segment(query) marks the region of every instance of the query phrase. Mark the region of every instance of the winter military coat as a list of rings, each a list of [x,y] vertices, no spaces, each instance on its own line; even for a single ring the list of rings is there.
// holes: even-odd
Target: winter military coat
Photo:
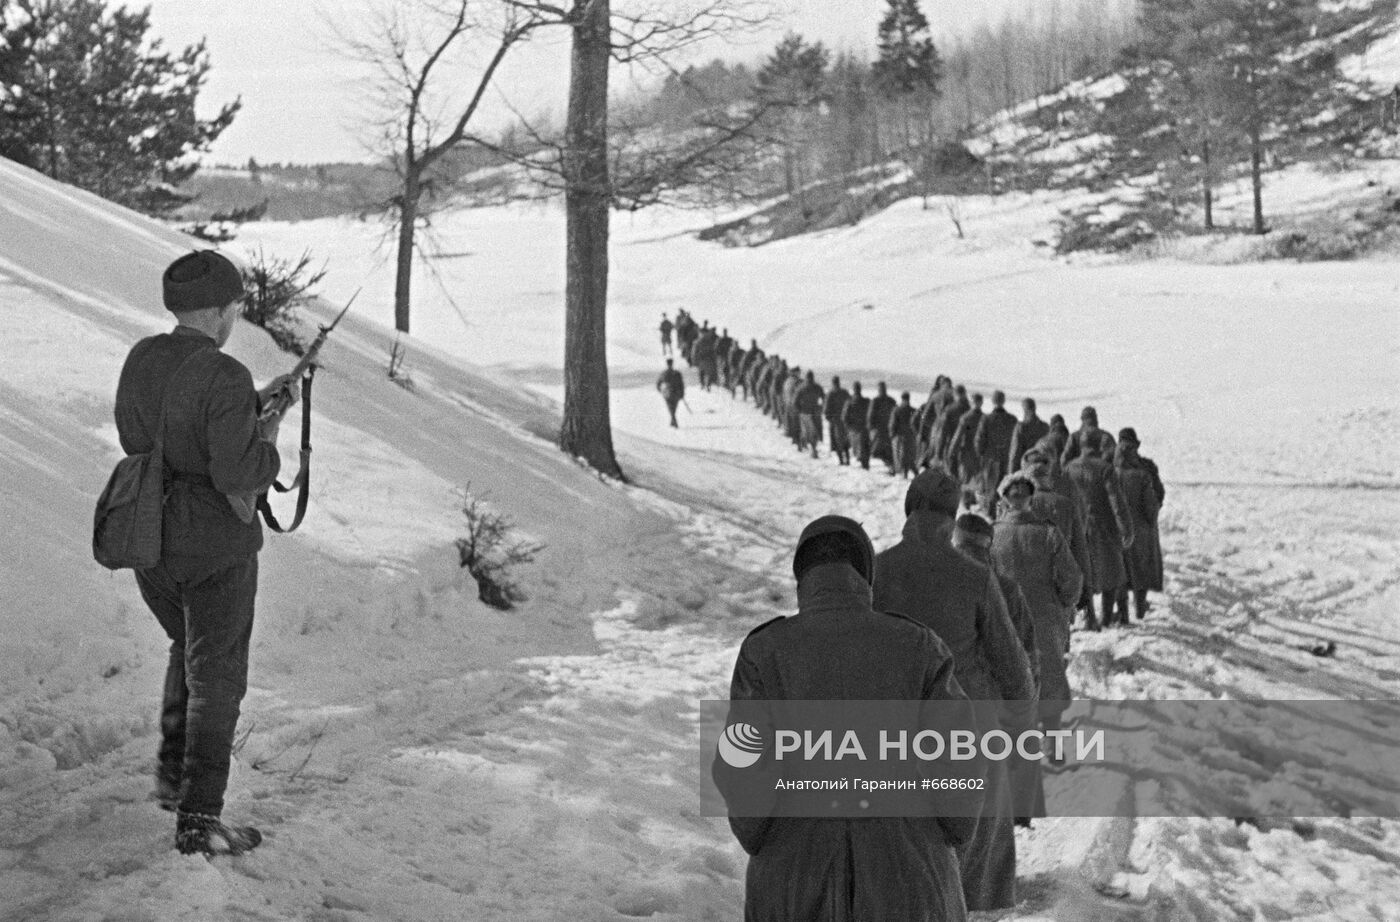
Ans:
[[[951,408],[961,403],[966,404],[966,400],[960,401],[954,386],[948,385],[937,391],[933,397],[933,416],[935,420],[946,413]],[[968,406],[963,406],[964,411]]]
[[[931,628],[949,647],[955,659],[960,684],[974,701],[1027,701],[1035,699],[1029,661],[1012,624],[1000,588],[990,570],[951,546],[952,517],[934,511],[914,510],[905,522],[902,541],[876,556],[874,589],[877,608],[902,613]]]
[[[959,682],[974,701],[1007,701],[1006,711],[989,718],[985,711],[979,711],[979,719],[1004,724],[1014,732],[1029,724],[1035,710],[1036,690],[1029,658],[1010,616],[996,576],[989,569],[951,546],[952,518],[940,512],[916,509],[908,516],[900,543],[875,556],[875,595],[877,608],[901,612],[929,626],[952,649]],[[988,774],[989,793],[996,794],[986,814],[979,818],[972,838],[960,848],[960,875],[969,907],[989,908],[1014,902],[1014,828],[1006,797],[1009,790],[1003,765]]]
[[[942,460],[951,468],[950,448],[963,415],[971,409],[971,403],[964,397],[960,398],[954,392],[953,401],[945,404],[935,420],[933,438],[931,460]]]
[[[1035,493],[1030,497],[1030,508],[1037,516],[1050,522],[1057,527],[1070,548],[1071,555],[1083,574],[1085,586],[1090,585],[1093,579],[1085,528],[1085,521],[1074,501],[1037,481]]]
[[[871,439],[871,455],[888,463],[893,463],[893,454],[889,431],[889,422],[896,406],[895,399],[887,394],[881,395],[877,394],[871,401],[865,423]]]
[[[837,387],[827,393],[823,405],[823,416],[827,420],[831,449],[837,452],[844,452],[849,449],[850,443],[847,426],[844,421],[846,409],[851,399],[850,393],[843,388]]]
[[[1152,482],[1152,486],[1158,502],[1159,509],[1163,505],[1165,497],[1165,488],[1160,476],[1158,467],[1153,460],[1138,454],[1137,461],[1147,472]]]
[[[1024,454],[1049,432],[1049,424],[1035,416],[1028,420],[1017,421],[1013,434],[1009,451],[1007,473],[1012,473],[1021,469]],[[1057,457],[1057,453],[1051,456]]]
[[[750,857],[746,878],[745,922],[904,920],[935,922],[966,919],[957,861],[951,846],[967,841],[976,825],[975,818],[876,817],[856,819],[775,817],[755,818],[733,817],[729,823]],[[870,587],[854,568],[844,563],[827,563],[808,569],[798,586],[798,615],[772,621],[751,632],[740,647],[731,684],[731,698],[738,700],[937,700],[967,703],[955,678],[951,651],[932,631],[904,617],[880,613],[872,607]],[[716,758],[713,777],[723,794],[734,772]]]
[[[657,387],[667,404],[675,407],[685,396],[685,387],[683,375],[678,369],[671,368],[662,372],[657,381]]]
[[[784,389],[790,378],[786,362],[780,360],[770,381],[769,413],[781,421],[785,412],[783,400]]]
[[[802,380],[795,374],[790,373],[782,389],[781,396],[782,418],[785,433],[795,442],[800,441],[801,431],[800,415],[796,406],[796,397],[803,384]]]
[[[961,881],[968,910],[993,910],[1013,907],[1016,903],[1016,854],[1014,818],[1021,812],[1030,813],[1036,800],[1033,784],[1040,779],[1034,774],[1028,782],[1018,777],[1017,770],[1033,768],[1017,759],[1013,762],[998,762],[990,764],[987,785],[989,805],[987,814],[980,818],[972,839],[958,848]],[[1017,585],[1007,577],[995,574],[1014,626],[1031,665],[1033,683],[1038,691],[1038,668],[1039,652],[1036,645],[1033,620],[1028,607]],[[1027,792],[1019,795],[1012,787],[1018,783]]]
[[[1080,597],[1083,576],[1058,528],[1032,511],[1010,511],[995,523],[991,553],[996,571],[1013,579],[1020,589],[1035,622],[1036,641],[1039,651],[1040,698],[1048,702],[1072,700],[1064,666],[1074,605]]]
[[[162,519],[162,557],[179,556],[209,557],[255,553],[264,541],[258,517],[243,523],[230,504],[227,495],[262,493],[269,488],[278,475],[280,460],[275,444],[258,436],[259,401],[249,370],[233,357],[220,351],[210,336],[184,326],[174,331],[142,339],[130,350],[119,378],[114,414],[120,445],[127,454],[150,452],[166,389],[170,387],[163,448],[168,484]],[[182,362],[192,355],[191,363],[175,374]]]
[[[1080,455],[1065,468],[1065,472],[1078,488],[1084,499],[1087,512],[1086,534],[1091,573],[1091,590],[1097,592],[1113,592],[1127,582],[1123,559],[1123,541],[1133,536],[1132,521],[1116,474],[1111,464],[1099,458]]]
[[[1133,462],[1123,461],[1116,465],[1116,471],[1132,523],[1134,536],[1133,544],[1123,552],[1128,589],[1161,591],[1163,587],[1163,564],[1157,520],[1159,507],[1150,472],[1145,467]]]
[[[934,427],[939,411],[943,404],[943,396],[946,392],[950,399],[954,396],[951,389],[934,388],[930,392],[928,399],[920,406],[915,419],[916,434],[918,441],[920,456],[925,456],[928,452]]]
[[[821,385],[814,382],[800,384],[794,398],[796,410],[803,414],[815,414],[819,415],[822,411],[825,394]]]
[[[844,422],[844,415],[852,395],[843,387],[837,387],[826,393],[823,405],[823,416],[830,423]]]
[[[947,460],[948,469],[963,481],[970,480],[980,469],[980,459],[974,443],[977,430],[985,416],[984,412],[974,407],[965,412],[959,422],[948,451]]]
[[[704,330],[696,340],[692,349],[692,359],[694,364],[710,380],[717,378],[717,350],[718,338],[713,330]]]
[[[913,472],[917,471],[917,451],[915,430],[913,420],[916,410],[910,405],[902,404],[897,405],[891,414],[888,428],[891,439],[896,470]]]
[[[1092,431],[1100,433],[1099,436],[1103,457],[1111,457],[1115,446],[1115,439],[1105,430],[1099,429],[1095,426],[1085,426],[1076,431],[1069,436],[1060,458],[1062,465],[1067,466],[1072,461],[1083,454],[1084,439],[1087,433]]]
[[[974,439],[976,453],[983,463],[996,462],[996,479],[1011,471],[1007,467],[1012,437],[1017,424],[1015,417],[1002,407],[996,407],[981,420]]]
[[[1058,459],[1063,447],[1053,430],[1034,445],[1048,454],[1051,460],[1051,468],[1048,488],[1053,492],[1070,499],[1079,513],[1083,527],[1087,530],[1087,503],[1077,484],[1065,472]]]
[[[858,395],[853,394],[847,404],[843,418],[849,430],[854,434],[857,429],[864,431],[871,401],[869,397],[862,394]]]

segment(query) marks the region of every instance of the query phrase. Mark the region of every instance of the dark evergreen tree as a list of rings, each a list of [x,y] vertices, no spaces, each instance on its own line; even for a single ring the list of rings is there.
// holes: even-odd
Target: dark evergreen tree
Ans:
[[[789,33],[779,43],[757,72],[755,90],[758,98],[771,106],[777,127],[778,141],[783,150],[784,184],[789,195],[797,193],[808,180],[808,164],[812,143],[811,110],[828,99],[827,69],[831,54],[821,42],[809,43],[797,33]]]
[[[1217,140],[1241,137],[1248,152],[1253,192],[1253,231],[1265,233],[1261,174],[1268,144],[1283,140],[1291,127],[1326,110],[1337,77],[1336,58],[1326,42],[1311,42],[1323,13],[1316,0],[1142,0],[1141,13],[1145,52],[1167,66],[1155,69],[1161,89],[1157,97],[1176,131],[1200,157],[1205,192],[1203,198],[1210,222],[1209,184],[1218,152]]]
[[[871,69],[876,85],[888,97],[897,98],[919,93],[937,95],[941,75],[941,63],[930,34],[929,23],[919,7],[917,0],[889,0],[889,7],[878,28],[878,56]]]
[[[899,117],[903,148],[907,151],[919,142],[926,147],[932,143],[932,103],[939,93],[942,65],[930,35],[929,25],[916,0],[889,0],[889,7],[878,28],[878,56],[872,67],[873,80],[881,95],[895,104]]]
[[[203,41],[173,54],[163,50],[160,40],[148,38],[149,10],[107,9],[103,0],[0,0],[0,153],[54,177],[151,214],[165,211],[183,201],[172,189],[198,168],[189,155],[206,150],[232,121],[241,104],[237,101],[224,105],[211,120],[197,118],[196,102],[211,65]]]

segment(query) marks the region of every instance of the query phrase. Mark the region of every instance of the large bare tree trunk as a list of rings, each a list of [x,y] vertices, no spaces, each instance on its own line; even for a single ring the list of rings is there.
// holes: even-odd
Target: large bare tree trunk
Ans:
[[[564,154],[567,260],[564,376],[565,390],[560,447],[606,475],[623,478],[611,440],[608,374],[606,360],[606,322],[610,193],[607,140],[607,118],[611,15],[609,0],[575,0],[582,14],[573,31],[569,100]]]
[[[405,178],[400,206],[394,298],[395,312],[395,328],[400,333],[407,335],[410,331],[411,280],[417,210],[421,189],[417,175],[412,172]]]

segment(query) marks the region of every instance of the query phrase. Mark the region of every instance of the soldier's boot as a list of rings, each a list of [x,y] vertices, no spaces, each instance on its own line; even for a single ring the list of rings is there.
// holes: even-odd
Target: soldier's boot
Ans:
[[[1125,626],[1127,622],[1125,616],[1127,608],[1126,590],[1121,588],[1111,593],[1104,593],[1104,606],[1107,613],[1105,617],[1105,624],[1117,626]]]
[[[262,842],[262,834],[253,826],[225,826],[217,815],[178,811],[177,816],[176,847],[182,854],[227,855],[242,855],[256,848]]]
[[[1101,623],[1103,627],[1108,628],[1116,626],[1117,621],[1116,604],[1116,593],[1112,592],[1103,592],[1100,597],[1100,606]]]
[[[1147,597],[1149,591],[1145,590],[1133,590],[1133,597],[1136,618],[1142,620],[1151,607]]]
[[[1094,608],[1093,594],[1088,594],[1087,598],[1082,601],[1081,608],[1084,612],[1085,618],[1085,629],[1090,631],[1097,632],[1102,631],[1102,625],[1095,613]]]

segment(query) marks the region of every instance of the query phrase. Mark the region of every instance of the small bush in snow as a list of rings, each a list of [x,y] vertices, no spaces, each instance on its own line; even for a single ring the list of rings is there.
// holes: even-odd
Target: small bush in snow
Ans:
[[[474,496],[465,488],[462,510],[467,522],[468,534],[455,542],[459,553],[459,566],[468,570],[478,584],[478,596],[481,601],[498,609],[507,610],[526,598],[512,571],[517,565],[532,562],[545,545],[511,536],[515,524],[507,517],[489,509],[481,497]]]
[[[295,261],[266,256],[260,248],[255,254],[250,252],[247,267],[243,271],[245,287],[248,291],[243,312],[244,319],[265,329],[281,349],[298,356],[304,355],[305,345],[298,334],[296,308],[309,300],[308,291],[323,279],[327,269],[310,271],[311,257],[308,251]]]

